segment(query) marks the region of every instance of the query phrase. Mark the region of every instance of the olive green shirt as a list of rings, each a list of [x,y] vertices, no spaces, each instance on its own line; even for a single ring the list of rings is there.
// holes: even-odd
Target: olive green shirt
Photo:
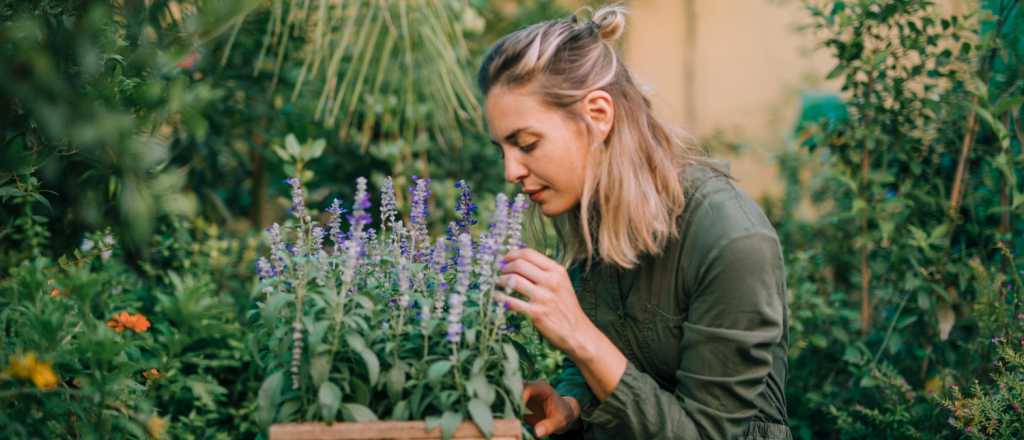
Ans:
[[[788,318],[785,296],[785,273],[778,235],[758,206],[725,176],[699,164],[680,173],[687,196],[684,212],[678,220],[679,238],[670,240],[660,255],[645,255],[633,270],[623,270],[609,263],[595,262],[586,272],[581,264],[572,265],[569,273],[582,308],[594,323],[622,352],[628,361],[624,374],[608,399],[598,402],[577,368],[569,359],[554,382],[560,394],[576,397],[582,409],[581,422],[568,437],[592,439],[790,439],[784,393],[787,368]]]

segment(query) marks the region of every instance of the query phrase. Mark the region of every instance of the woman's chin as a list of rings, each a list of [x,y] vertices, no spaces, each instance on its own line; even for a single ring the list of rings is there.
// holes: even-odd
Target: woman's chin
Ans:
[[[561,206],[551,201],[544,201],[540,202],[535,202],[539,209],[542,214],[547,217],[552,218],[556,217],[563,214],[568,211],[568,207]]]

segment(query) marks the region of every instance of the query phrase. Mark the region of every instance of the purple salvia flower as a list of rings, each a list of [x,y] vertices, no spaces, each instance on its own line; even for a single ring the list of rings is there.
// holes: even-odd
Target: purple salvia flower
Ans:
[[[306,217],[306,212],[304,198],[304,194],[300,180],[294,176],[285,180],[286,183],[290,185],[292,189],[291,196],[292,202],[291,213],[297,218],[301,220]]]
[[[500,192],[495,199],[495,210],[492,219],[492,231],[494,242],[498,244],[503,244],[507,236],[509,225],[509,205],[507,196]]]
[[[481,238],[477,255],[477,269],[481,282],[490,282],[496,268],[503,256],[504,251],[503,246],[508,230],[509,207],[506,195],[499,193],[495,200],[495,209],[489,230]]]
[[[396,222],[398,209],[394,189],[392,176],[385,177],[384,183],[381,189],[381,228],[384,229]]]
[[[370,216],[366,211],[370,206],[369,198],[366,187],[366,181],[365,177],[358,177],[357,182],[357,189],[352,214],[348,216],[350,227],[345,244],[345,264],[342,271],[342,282],[350,287],[362,259],[366,254],[363,229],[370,220]]]
[[[446,339],[454,343],[458,343],[461,339],[461,335],[463,332],[464,328],[462,324],[457,322],[453,323],[450,322],[447,329],[447,334]]]
[[[345,259],[345,264],[342,273],[342,281],[346,286],[350,286],[354,278],[355,272],[359,263],[359,243],[354,240],[350,240],[345,243],[346,252]]]
[[[430,179],[413,176],[415,186],[409,190],[412,192],[410,216],[410,231],[412,236],[414,251],[416,254],[416,260],[421,262],[423,256],[422,251],[426,249],[429,245],[429,240],[427,224],[428,216],[428,203],[431,192],[429,187]]]
[[[528,202],[524,194],[520,193],[515,198],[510,210],[509,219],[509,226],[507,241],[507,247],[510,249],[518,249],[523,247],[522,236],[522,228],[523,214],[528,206]]]
[[[473,258],[472,238],[468,233],[464,233],[459,236],[459,256],[456,265],[457,269],[456,288],[456,293],[463,295],[467,293],[470,284],[472,271],[471,262]]]
[[[400,307],[405,308],[409,306],[410,302],[410,295],[412,288],[412,276],[410,264],[408,259],[404,257],[399,257],[398,272],[399,295],[397,299],[397,303]]]
[[[420,305],[420,309],[418,313],[418,317],[420,321],[421,332],[425,335],[429,333],[429,327],[430,321],[432,317],[432,312],[431,308],[432,306],[429,302],[425,301]]]
[[[257,260],[256,265],[259,277],[261,281],[271,278],[275,276],[274,270],[269,261],[266,257],[262,257]]]
[[[463,311],[463,304],[469,287],[472,268],[469,266],[472,259],[472,241],[471,237],[468,233],[464,233],[459,236],[459,257],[457,261],[457,274],[455,290],[449,295],[448,302],[448,314],[447,319],[448,323],[447,336],[448,340],[456,343],[460,341],[463,328],[461,322]]]
[[[470,226],[475,225],[477,221],[476,217],[477,205],[472,202],[472,194],[470,186],[464,180],[460,180],[455,183],[455,187],[459,190],[459,195],[456,204],[455,210],[458,216],[455,224],[458,228],[457,233],[467,232]]]
[[[353,213],[347,217],[351,225],[351,229],[362,231],[363,227],[370,223],[372,219],[367,211],[371,206],[369,195],[367,191],[367,180],[363,177],[357,178],[357,190],[355,196],[355,200],[353,204]],[[363,239],[360,235],[358,238]]]
[[[311,250],[315,253],[319,253],[322,249],[325,232],[323,228],[318,225],[314,225],[311,230],[311,236],[313,249]]]
[[[357,256],[365,256],[364,242],[365,236],[363,229],[373,220],[367,212],[371,205],[367,188],[367,180],[362,176],[357,179],[357,189],[353,206],[353,213],[347,217],[350,223],[350,228],[348,236],[348,240],[355,243]]]
[[[285,245],[282,231],[279,224],[275,223],[266,229],[269,240],[271,256],[270,260],[275,274],[282,274],[286,268],[289,254]]]
[[[447,271],[447,239],[443,237],[437,240],[431,253],[430,266],[435,273],[442,274]]]
[[[329,236],[332,241],[334,254],[337,254],[341,249],[343,234],[341,230],[342,214],[346,211],[341,206],[341,201],[335,197],[327,211],[330,214],[328,222],[329,232]]]
[[[443,238],[439,238],[436,242],[431,254],[431,271],[437,281],[436,289],[434,294],[435,302],[434,306],[436,315],[443,311],[445,299],[446,289],[441,287],[445,285],[444,280],[444,274],[446,271],[446,265],[447,261],[446,257],[447,241]]]

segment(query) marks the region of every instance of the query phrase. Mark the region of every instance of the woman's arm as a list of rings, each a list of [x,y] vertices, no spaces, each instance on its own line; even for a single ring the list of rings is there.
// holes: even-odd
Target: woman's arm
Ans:
[[[771,350],[782,339],[784,308],[784,274],[777,237],[766,232],[755,232],[731,239],[713,255],[702,270],[689,304],[688,317],[683,329],[681,364],[676,374],[678,385],[672,392],[661,389],[653,379],[630,363],[613,393],[591,412],[582,414],[585,420],[602,428],[625,433],[634,438],[721,439],[740,436],[758,410],[755,400],[766,386],[766,379],[772,368]]]
[[[601,402],[591,411],[583,410],[583,418],[598,427],[636,438],[728,438],[741,434],[757,410],[754,400],[763,389],[772,365],[771,349],[779,342],[783,334],[784,292],[782,261],[777,237],[767,232],[754,232],[728,240],[707,258],[695,283],[682,342],[683,359],[677,373],[678,387],[672,393],[661,389],[649,375],[640,372],[584,315],[566,277],[567,294],[557,281],[558,271],[535,255],[536,251],[522,250],[511,256],[503,283],[527,296],[529,302],[503,296],[513,310],[526,314],[542,334],[557,347],[568,354]]]

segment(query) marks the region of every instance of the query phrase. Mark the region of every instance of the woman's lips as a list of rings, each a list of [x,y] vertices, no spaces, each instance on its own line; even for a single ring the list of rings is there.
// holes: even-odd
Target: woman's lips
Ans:
[[[531,200],[535,202],[538,201],[541,195],[545,190],[546,189],[541,189],[536,191],[529,194]]]

